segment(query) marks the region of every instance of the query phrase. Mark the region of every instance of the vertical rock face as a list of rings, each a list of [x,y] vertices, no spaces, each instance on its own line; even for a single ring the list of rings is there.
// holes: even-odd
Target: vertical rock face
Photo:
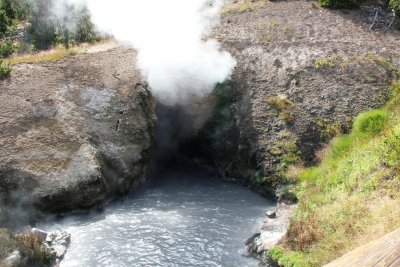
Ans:
[[[0,82],[0,196],[3,203],[17,207],[31,202],[47,211],[65,211],[77,208],[92,206],[108,197],[126,193],[136,188],[143,179],[152,147],[152,132],[154,113],[154,107],[150,95],[140,84],[140,74],[133,66],[135,54],[133,50],[119,47],[105,51],[81,55],[52,63],[22,64],[15,66],[10,78]]]
[[[226,106],[214,115],[214,123],[206,124],[206,141],[216,148],[208,155],[219,165],[225,168],[230,176],[240,177],[252,184],[265,184],[264,177],[272,177],[289,163],[294,163],[299,156],[309,162],[313,160],[315,151],[334,133],[336,127],[340,130],[351,126],[351,119],[362,111],[382,105],[390,94],[389,85],[399,64],[399,34],[394,32],[373,32],[368,29],[367,18],[368,12],[362,10],[350,11],[346,13],[319,8],[303,1],[267,2],[263,8],[249,2],[249,11],[241,10],[240,3],[230,5],[223,15],[220,26],[214,31],[214,36],[222,42],[224,47],[236,57],[238,64],[232,77],[229,110]],[[225,123],[231,120],[235,121],[230,127]]]

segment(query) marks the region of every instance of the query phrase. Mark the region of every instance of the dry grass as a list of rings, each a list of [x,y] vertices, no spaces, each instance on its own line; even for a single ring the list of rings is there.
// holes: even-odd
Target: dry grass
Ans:
[[[267,98],[267,103],[274,108],[278,110],[280,114],[280,118],[284,121],[289,124],[293,122],[294,118],[292,114],[289,109],[293,106],[294,103],[284,95],[279,95],[277,96],[271,96]]]
[[[226,4],[222,9],[222,14],[239,13],[250,12],[267,5],[269,1],[267,0],[238,0],[240,1],[236,1]]]
[[[7,229],[0,229],[0,266],[2,267],[1,261],[7,257],[13,252],[17,250],[21,252],[22,256],[26,259],[26,266],[35,267],[39,267],[50,266],[52,256],[46,248],[43,243],[39,235],[33,234],[29,231],[21,234],[15,235]]]
[[[27,258],[27,262],[28,266],[47,266],[51,263],[52,257],[49,252],[43,244],[42,240],[39,234],[32,234],[31,232],[27,232],[22,234],[14,236],[18,245],[18,249],[25,258]]]
[[[74,56],[78,54],[83,52],[87,48],[87,44],[78,46],[67,49],[64,47],[59,47],[55,48],[45,51],[41,51],[37,53],[31,54],[19,55],[15,55],[9,58],[4,59],[4,63],[8,63],[12,65],[23,63],[31,63],[46,62],[57,61],[70,56]]]

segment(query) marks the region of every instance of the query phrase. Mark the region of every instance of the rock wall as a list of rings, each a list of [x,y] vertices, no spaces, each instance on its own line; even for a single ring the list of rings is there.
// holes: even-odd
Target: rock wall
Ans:
[[[143,179],[151,152],[153,142],[152,131],[154,115],[154,104],[147,90],[140,85],[140,75],[138,70],[133,67],[135,52],[131,49],[120,47],[99,52],[83,54],[56,62],[32,64],[21,64],[14,66],[11,77],[0,82],[0,198],[2,202],[1,212],[5,212],[3,204],[14,206],[13,212],[21,212],[25,204],[32,203],[46,211],[57,212],[89,207],[110,197],[127,193],[136,188]]]
[[[231,80],[226,86],[231,88],[229,105],[225,104],[223,113],[217,110],[214,116],[214,123],[208,123],[199,139],[215,148],[205,157],[226,170],[228,176],[238,178],[265,193],[271,192],[270,188],[279,184],[279,174],[290,164],[295,164],[303,159],[308,165],[315,160],[315,152],[337,131],[346,131],[351,125],[351,119],[364,110],[382,105],[390,94],[389,85],[399,66],[399,33],[395,31],[380,32],[370,31],[368,27],[368,11],[364,9],[346,12],[323,9],[305,1],[289,1],[269,2],[262,6],[257,2],[247,2],[248,9],[242,11],[243,3],[237,1],[226,8],[220,25],[212,35],[220,40],[225,48],[234,55],[238,63]],[[226,122],[231,120],[235,121],[228,128]],[[252,5],[258,5],[253,10]]]

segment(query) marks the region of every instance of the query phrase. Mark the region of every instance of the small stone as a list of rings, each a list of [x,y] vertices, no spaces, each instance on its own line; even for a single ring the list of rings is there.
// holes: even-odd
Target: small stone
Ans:
[[[266,212],[266,215],[267,217],[273,219],[271,218],[276,218],[277,214],[276,215],[276,211],[270,211]]]

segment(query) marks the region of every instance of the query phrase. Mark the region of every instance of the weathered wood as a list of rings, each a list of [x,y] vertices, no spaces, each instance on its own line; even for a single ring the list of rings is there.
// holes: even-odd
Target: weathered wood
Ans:
[[[370,267],[374,266],[385,267],[400,267],[400,228],[376,240],[368,243],[348,253],[336,260],[324,266],[325,267]]]

